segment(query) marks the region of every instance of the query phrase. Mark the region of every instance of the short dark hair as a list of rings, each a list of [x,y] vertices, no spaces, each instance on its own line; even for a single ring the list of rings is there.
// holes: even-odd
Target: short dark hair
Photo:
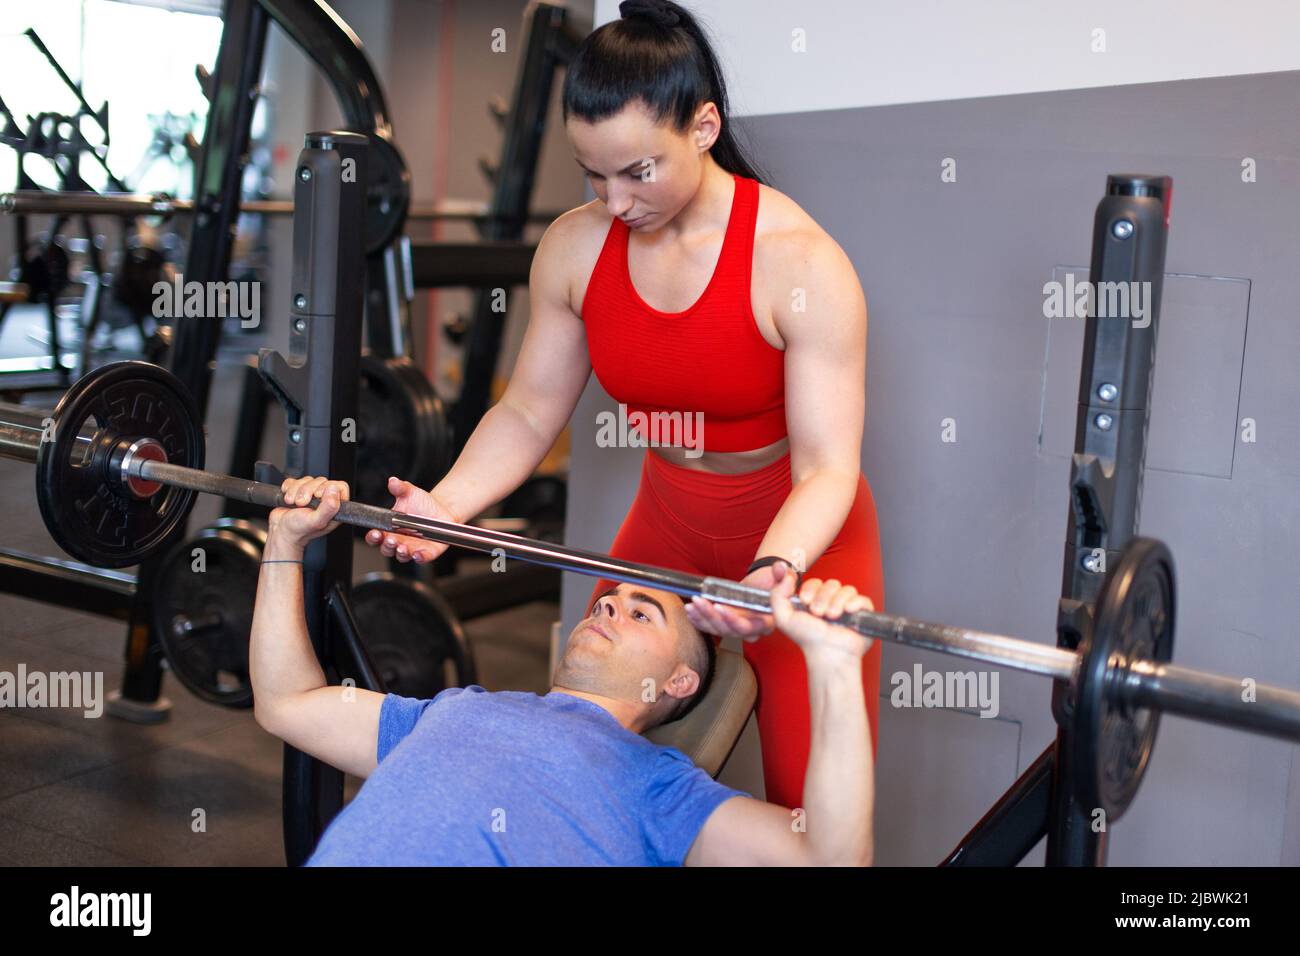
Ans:
[[[697,706],[707,693],[715,676],[717,656],[716,644],[712,636],[696,629],[683,615],[681,627],[689,628],[694,635],[696,653],[690,655],[693,659],[685,662],[700,676],[699,688],[690,697],[679,700],[663,723],[670,723],[684,718]]]

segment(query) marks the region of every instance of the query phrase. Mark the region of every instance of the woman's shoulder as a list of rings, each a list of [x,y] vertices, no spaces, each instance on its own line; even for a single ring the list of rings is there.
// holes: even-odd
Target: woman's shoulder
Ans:
[[[565,212],[549,223],[539,243],[538,255],[549,258],[551,266],[561,268],[572,267],[581,272],[584,263],[588,268],[595,263],[603,246],[612,218],[600,200],[593,200]]]
[[[775,269],[782,263],[793,264],[812,258],[828,257],[837,260],[844,255],[838,244],[822,226],[794,200],[779,190],[760,183],[757,221],[755,227],[755,260]]]
[[[604,203],[597,198],[564,212],[549,224],[544,240],[552,238],[569,249],[591,247],[598,253],[604,242],[610,226],[613,220]]]
[[[534,263],[556,291],[563,289],[571,305],[582,301],[587,283],[600,256],[612,219],[602,202],[596,199],[566,211],[549,224],[539,244]]]

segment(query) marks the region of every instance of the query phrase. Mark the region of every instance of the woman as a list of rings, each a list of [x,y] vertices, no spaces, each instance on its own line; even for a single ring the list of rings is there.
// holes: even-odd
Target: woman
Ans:
[[[763,184],[729,129],[725,86],[709,42],[689,12],[664,0],[629,0],[620,5],[622,16],[586,37],[568,70],[563,95],[566,133],[598,198],[552,222],[537,249],[530,275],[531,317],[508,389],[472,434],[456,464],[431,493],[391,478],[396,509],[466,521],[506,496],[529,476],[566,425],[593,370],[610,395],[632,412],[674,411],[704,427],[675,447],[648,447],[636,497],[609,552],[617,557],[771,588],[777,558],[814,577],[852,585],[882,608],[883,589],[874,501],[859,466],[864,407],[866,305],[852,265],[837,244],[788,197]],[[758,711],[766,799],[800,807],[809,746],[808,678],[801,651],[764,616],[693,599],[687,614],[700,631],[741,638],[759,684]],[[399,560],[432,561],[446,546],[372,531],[366,539]],[[880,654],[878,641],[864,659],[863,678],[874,747],[876,739]],[[592,614],[621,614],[597,581]]]

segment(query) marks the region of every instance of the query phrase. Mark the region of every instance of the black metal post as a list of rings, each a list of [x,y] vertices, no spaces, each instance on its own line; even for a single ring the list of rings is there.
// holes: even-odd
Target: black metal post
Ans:
[[[1172,185],[1168,177],[1116,174],[1107,178],[1107,193],[1096,209],[1089,280],[1094,294],[1085,332],[1062,593],[1058,611],[1058,647],[1076,651],[1091,625],[1092,612],[1108,567],[1137,531]],[[1099,827],[1096,815],[1077,804],[1065,728],[1071,726],[1074,704],[1067,685],[1056,683],[1051,707],[1060,728],[1055,742],[960,842],[944,863],[959,864],[991,859],[1013,866],[1037,841],[1024,845],[1029,834],[1046,832],[1048,865],[1105,865],[1107,831]],[[1144,315],[1100,317],[1098,304],[1109,305],[1122,290],[1129,295],[1141,290]],[[1050,776],[1050,793],[1044,801],[1042,787]]]
[[[202,283],[226,280],[241,196],[241,187],[253,116],[260,79],[269,17],[257,0],[226,0],[222,39],[212,79],[211,105],[196,173],[196,207],[183,279]],[[206,415],[211,378],[211,366],[222,331],[222,321],[213,317],[185,319],[176,317],[170,368],[193,394],[201,414]]]
[[[364,135],[339,131],[310,134],[296,168],[293,266],[288,357],[267,348],[260,353],[261,374],[285,407],[288,420],[285,472],[294,475],[329,475],[353,483],[355,474],[360,345],[365,275],[363,245],[367,179],[367,141]],[[283,818],[287,863],[296,867],[308,858],[325,827],[342,806],[343,774],[286,744],[283,775]],[[328,594],[349,589],[352,573],[352,539],[347,535],[333,535],[311,542],[304,560],[304,597],[307,625],[315,650],[327,675],[335,672],[329,638]]]
[[[543,3],[531,8],[527,44],[517,77],[490,206],[493,217],[479,226],[483,240],[521,240],[529,209],[554,77],[572,51],[566,31],[567,9]],[[472,323],[466,339],[462,388],[451,414],[456,454],[461,450],[488,408],[506,318],[509,287],[503,284],[504,296],[488,288],[480,288],[475,295]]]
[[[1087,318],[1070,489],[1062,591],[1058,614],[1058,646],[1075,651],[1091,626],[1092,612],[1108,569],[1138,529],[1171,196],[1172,180],[1165,176],[1111,175],[1095,215],[1090,280],[1093,306]],[[1052,707],[1058,726],[1047,849],[1048,865],[1105,865],[1109,822],[1099,817],[1102,810],[1078,805],[1068,739],[1075,705],[1069,686],[1058,683],[1053,688]]]
[[[249,476],[253,475],[263,439],[270,402],[270,396],[255,362],[243,366],[243,379],[231,453],[229,473],[236,476]],[[259,516],[258,510],[236,499],[224,499],[223,514],[228,516],[246,518]]]

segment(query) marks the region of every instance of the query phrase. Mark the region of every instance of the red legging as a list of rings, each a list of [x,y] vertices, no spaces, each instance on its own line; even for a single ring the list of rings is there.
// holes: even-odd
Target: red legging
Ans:
[[[680,467],[647,450],[637,494],[610,550],[613,557],[737,581],[744,577],[769,526],[792,489],[789,453],[763,468],[743,474],[717,474]],[[777,630],[744,647],[744,656],[756,673],[758,685],[757,709],[766,800],[791,808],[800,807],[810,742],[810,719],[807,674],[802,651],[788,636]],[[805,573],[806,577],[839,580],[871,598],[877,609],[883,609],[883,582],[875,504],[865,476],[860,476],[856,496],[844,525],[823,555]],[[873,749],[877,740],[879,697],[880,645],[877,641],[863,659],[862,674]],[[589,606],[612,582],[598,580],[588,602]]]

